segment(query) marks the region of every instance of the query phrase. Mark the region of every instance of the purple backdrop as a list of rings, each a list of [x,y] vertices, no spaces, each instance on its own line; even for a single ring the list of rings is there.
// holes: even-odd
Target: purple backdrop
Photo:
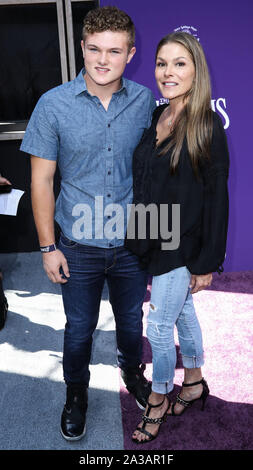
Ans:
[[[212,107],[219,113],[223,120],[228,139],[231,161],[229,184],[230,202],[230,217],[226,260],[224,266],[226,271],[253,270],[253,252],[252,248],[253,230],[252,215],[253,197],[252,184],[253,162],[249,135],[253,134],[251,112],[253,103],[252,84],[253,66],[250,47],[252,43],[253,15],[253,2],[249,0],[243,0],[237,2],[213,0],[207,4],[200,0],[182,0],[178,2],[171,2],[167,0],[100,0],[100,6],[115,5],[128,13],[135,23],[137,36],[136,41],[137,52],[132,62],[127,67],[125,76],[151,88],[157,100],[161,98],[157,89],[154,77],[154,59],[156,47],[160,39],[168,33],[176,29],[187,30],[198,37],[205,51],[210,71],[212,83]]]

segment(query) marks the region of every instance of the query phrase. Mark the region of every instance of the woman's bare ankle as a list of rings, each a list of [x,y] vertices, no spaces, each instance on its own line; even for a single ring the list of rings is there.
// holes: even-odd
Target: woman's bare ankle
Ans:
[[[197,382],[202,380],[202,373],[201,368],[186,369],[185,367],[184,372],[184,383],[188,384]]]
[[[166,395],[162,394],[152,391],[149,397],[148,401],[149,403],[154,405],[161,404],[163,403],[165,396]]]

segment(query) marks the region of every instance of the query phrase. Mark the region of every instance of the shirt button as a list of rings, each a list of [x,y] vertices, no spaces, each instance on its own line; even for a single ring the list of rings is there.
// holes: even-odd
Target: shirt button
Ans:
[[[107,197],[111,197],[111,194],[108,194]]]
[[[111,173],[110,169],[108,172],[108,175],[112,174]]]
[[[111,151],[111,148],[109,146],[108,151]]]
[[[110,123],[108,123],[108,128],[110,128]]]

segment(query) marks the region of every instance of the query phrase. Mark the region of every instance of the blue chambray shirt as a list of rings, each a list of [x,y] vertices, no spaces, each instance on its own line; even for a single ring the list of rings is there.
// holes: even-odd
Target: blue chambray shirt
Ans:
[[[56,202],[55,218],[65,235],[78,243],[106,248],[123,245],[127,224],[127,204],[132,204],[132,156],[145,128],[149,127],[156,103],[151,91],[145,87],[122,77],[122,88],[113,94],[107,112],[97,97],[89,95],[84,77],[84,68],[75,79],[48,91],[39,99],[28,124],[20,150],[44,159],[57,161],[61,176],[61,190]]]

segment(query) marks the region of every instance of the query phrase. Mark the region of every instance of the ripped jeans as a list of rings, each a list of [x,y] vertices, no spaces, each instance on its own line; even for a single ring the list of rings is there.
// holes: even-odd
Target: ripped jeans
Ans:
[[[174,327],[177,327],[181,356],[184,368],[198,368],[202,366],[204,362],[204,358],[202,342],[202,335],[200,327],[195,311],[191,292],[189,288],[191,275],[186,267],[181,267],[161,275],[153,276],[150,306],[148,317],[147,336],[152,348],[153,364],[152,391],[163,394],[169,393],[173,388],[173,381],[175,372],[176,360],[176,350],[174,338]]]

